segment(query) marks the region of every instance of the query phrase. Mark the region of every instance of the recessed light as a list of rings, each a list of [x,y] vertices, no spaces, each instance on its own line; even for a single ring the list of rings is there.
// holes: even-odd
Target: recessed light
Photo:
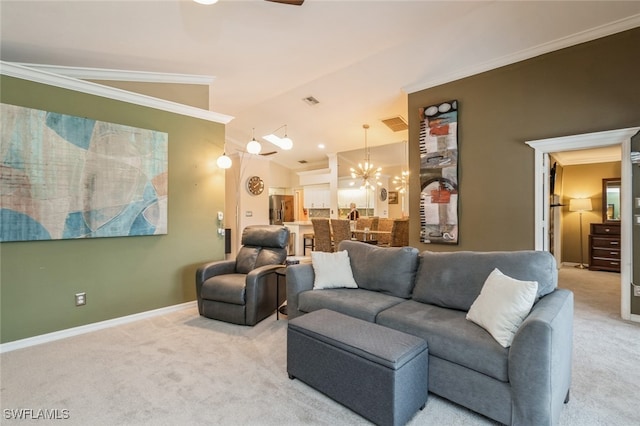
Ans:
[[[321,143],[322,144],[318,144],[318,148],[321,149],[325,149],[325,145]]]

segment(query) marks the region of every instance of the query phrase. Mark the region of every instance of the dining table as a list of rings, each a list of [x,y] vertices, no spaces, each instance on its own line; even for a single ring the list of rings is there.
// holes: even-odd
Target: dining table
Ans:
[[[372,230],[364,229],[353,229],[352,232],[353,238],[357,240],[362,240],[362,241],[374,244],[378,242],[374,237],[381,235],[390,235],[391,231]]]

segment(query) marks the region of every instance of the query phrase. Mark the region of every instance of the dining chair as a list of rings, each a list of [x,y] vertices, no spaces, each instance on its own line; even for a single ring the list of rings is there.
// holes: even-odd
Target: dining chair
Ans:
[[[327,218],[312,218],[311,220],[313,227],[314,233],[315,247],[315,251],[330,252],[332,251],[330,220]]]
[[[369,228],[369,230],[377,230],[378,225],[379,221],[379,217],[375,216],[371,216],[367,217],[361,217],[357,219],[356,226],[358,230],[362,230],[366,228]]]
[[[383,246],[390,246],[391,238],[391,233],[394,222],[394,219],[388,218],[380,218],[378,225],[378,231],[384,231],[389,233],[387,234],[381,234],[377,235],[378,245]]]
[[[409,219],[395,219],[393,222],[393,226],[391,232],[391,237],[390,246],[395,247],[403,247],[409,245]]]
[[[341,241],[346,240],[350,240],[352,232],[350,226],[350,220],[346,219],[331,219],[331,226],[333,238],[332,238],[334,250],[335,251]]]
[[[303,256],[306,256],[306,250],[309,248],[312,252],[315,248],[315,237],[313,233],[304,233],[303,236]]]

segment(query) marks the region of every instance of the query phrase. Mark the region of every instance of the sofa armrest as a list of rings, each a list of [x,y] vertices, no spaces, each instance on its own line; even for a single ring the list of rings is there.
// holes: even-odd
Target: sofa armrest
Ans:
[[[287,267],[286,281],[287,285],[287,315],[289,320],[304,314],[298,310],[298,294],[305,291],[313,289],[315,275],[312,264],[308,263],[302,263],[300,264],[291,265]]]
[[[207,263],[199,267],[196,271],[196,293],[199,312],[202,315],[201,289],[204,282],[209,278],[219,275],[230,274],[235,272],[235,260],[221,260]]]
[[[570,388],[571,376],[573,330],[573,293],[563,289],[558,289],[538,300],[514,337],[509,353],[509,379],[512,389],[512,424],[550,425],[557,424],[563,404]]]

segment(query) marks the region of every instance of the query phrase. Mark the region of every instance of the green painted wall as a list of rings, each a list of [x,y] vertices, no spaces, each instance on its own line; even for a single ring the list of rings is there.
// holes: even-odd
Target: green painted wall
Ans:
[[[216,211],[224,211],[224,173],[215,168],[215,159],[222,153],[225,125],[9,77],[1,76],[1,102],[165,132],[169,133],[169,180],[168,235],[158,236],[2,243],[0,247],[1,342],[6,342],[195,300],[194,276],[196,267],[205,261],[224,259],[224,240],[216,234]],[[75,308],[74,293],[87,292],[87,305]]]
[[[419,194],[419,108],[455,98],[459,103],[459,215],[460,241],[458,246],[431,245],[419,243],[419,201],[415,196],[410,199],[410,244],[422,250],[446,251],[459,250],[513,250],[534,248],[534,151],[524,141],[640,126],[640,28],[557,51],[504,67],[410,94],[408,99],[411,183],[410,194]],[[633,267],[640,269],[640,256],[636,255]]]

